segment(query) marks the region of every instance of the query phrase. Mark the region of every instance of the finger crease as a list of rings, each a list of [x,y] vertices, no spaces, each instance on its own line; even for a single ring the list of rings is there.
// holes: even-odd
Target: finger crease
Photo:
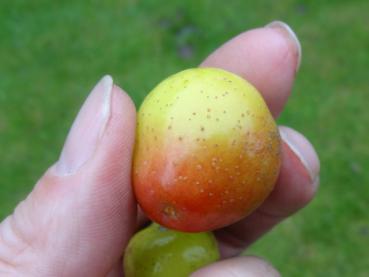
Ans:
[[[259,209],[254,212],[255,213],[257,213],[255,214],[262,216],[260,217],[268,218],[279,221],[283,220],[289,215],[284,215],[273,213],[260,209]]]
[[[236,249],[241,249],[246,247],[247,246],[247,242],[246,242],[241,238],[239,234],[235,233],[228,229],[223,229],[216,231],[217,237],[218,239]]]

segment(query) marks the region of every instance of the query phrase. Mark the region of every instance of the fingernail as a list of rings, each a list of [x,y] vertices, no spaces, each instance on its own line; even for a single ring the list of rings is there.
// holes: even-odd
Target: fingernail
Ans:
[[[99,141],[103,134],[110,115],[111,107],[111,98],[113,82],[112,77],[107,75],[100,80],[89,94],[78,114],[70,130],[55,168],[58,175],[69,175],[73,174],[89,160],[95,151],[99,142]]]
[[[296,52],[298,57],[297,60],[296,71],[299,69],[301,62],[302,51],[300,42],[297,36],[290,26],[284,22],[280,21],[272,21],[272,22],[266,25],[265,27],[278,29],[279,30],[295,45]]]
[[[282,140],[284,141],[295,154],[304,166],[308,173],[311,179],[311,184],[314,186],[318,186],[319,182],[319,178],[320,164],[319,159],[316,152],[313,147],[307,139],[302,135],[296,131],[288,127],[280,126],[279,129]]]

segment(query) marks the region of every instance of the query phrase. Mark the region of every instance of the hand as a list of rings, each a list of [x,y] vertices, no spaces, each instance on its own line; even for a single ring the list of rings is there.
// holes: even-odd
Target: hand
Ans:
[[[68,135],[59,160],[46,171],[27,198],[18,205],[12,215],[8,216],[0,225],[0,276],[122,276],[122,253],[130,238],[142,221],[142,216],[137,216],[137,206],[132,193],[130,181],[131,163],[135,129],[135,108],[129,97],[107,76],[100,81],[90,94],[80,111]],[[277,272],[265,262],[255,257],[229,258],[238,254],[247,246],[282,220],[306,205],[312,198],[318,185],[319,161],[315,152],[311,145],[302,135],[287,127],[281,127],[283,162],[279,179],[273,192],[260,208],[247,218],[233,225],[216,232],[224,260],[197,271],[193,276],[278,276]],[[288,98],[299,64],[301,52],[297,38],[283,25],[275,23],[269,26],[245,32],[223,45],[205,60],[201,66],[210,66],[223,68],[246,78],[261,92],[274,116],[278,116]]]

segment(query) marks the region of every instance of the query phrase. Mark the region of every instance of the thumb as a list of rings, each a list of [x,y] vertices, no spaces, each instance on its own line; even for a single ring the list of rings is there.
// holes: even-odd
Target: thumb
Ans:
[[[104,276],[116,265],[127,243],[135,228],[136,218],[136,205],[130,186],[131,158],[134,139],[135,117],[135,108],[129,97],[116,86],[110,76],[106,76],[95,86],[82,107],[69,133],[58,162],[49,168],[26,199],[18,205],[13,214],[6,218],[0,225],[0,274],[30,276]]]
[[[190,276],[193,277],[234,277],[238,276],[251,277],[279,277],[281,276],[278,271],[272,267],[269,263],[265,261],[260,258],[252,256],[243,256],[239,257],[236,257],[223,260],[202,268],[197,271]]]

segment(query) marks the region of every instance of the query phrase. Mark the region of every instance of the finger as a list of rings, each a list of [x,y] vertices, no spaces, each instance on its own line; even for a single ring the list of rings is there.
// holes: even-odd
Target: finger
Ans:
[[[253,277],[277,277],[281,275],[268,263],[260,258],[248,256],[249,257],[240,257],[229,259],[223,260],[212,264],[197,271],[190,276],[192,277],[232,277],[236,276]]]
[[[284,23],[280,22],[273,22],[265,27],[251,30],[240,34],[223,45],[210,55],[201,65],[205,67],[218,67],[235,73],[241,76],[253,84],[262,94],[270,110],[275,117],[279,115],[290,94],[296,72],[299,66],[301,58],[301,46],[296,36],[290,27]]]
[[[247,79],[261,92],[273,115],[277,116],[282,110],[291,91],[295,75],[301,61],[301,46],[295,34],[284,22],[273,22],[265,27],[246,32],[234,38],[222,46],[212,54],[203,62],[202,66],[219,67],[233,72]],[[282,151],[283,157],[281,175],[274,191],[262,207],[244,220],[227,228],[217,231],[218,236],[221,242],[221,249],[224,256],[235,255],[282,219],[305,205],[310,201],[314,194],[314,185],[317,181],[314,176],[319,170],[319,162],[315,151],[306,139],[289,129],[284,129],[291,137],[298,138],[295,142],[302,148],[299,153],[296,146],[293,150],[285,140]],[[310,160],[310,171],[306,164],[301,161]]]
[[[0,260],[6,260],[15,267],[27,271],[27,276],[105,276],[122,254],[124,247],[135,229],[136,217],[136,206],[130,185],[131,159],[134,138],[135,120],[135,108],[128,96],[113,84],[111,77],[106,76],[96,86],[81,109],[72,127],[64,146],[59,161],[44,174],[26,200],[19,204],[12,215],[0,225]]]
[[[245,248],[266,232],[272,228],[278,223],[302,208],[312,200],[319,184],[319,160],[315,151],[307,139],[299,133],[287,127],[280,127],[280,131],[283,142],[282,145],[282,166],[278,180],[272,193],[260,207],[249,216],[237,223],[215,232],[220,242],[220,247],[222,255],[226,257],[237,255]]]

